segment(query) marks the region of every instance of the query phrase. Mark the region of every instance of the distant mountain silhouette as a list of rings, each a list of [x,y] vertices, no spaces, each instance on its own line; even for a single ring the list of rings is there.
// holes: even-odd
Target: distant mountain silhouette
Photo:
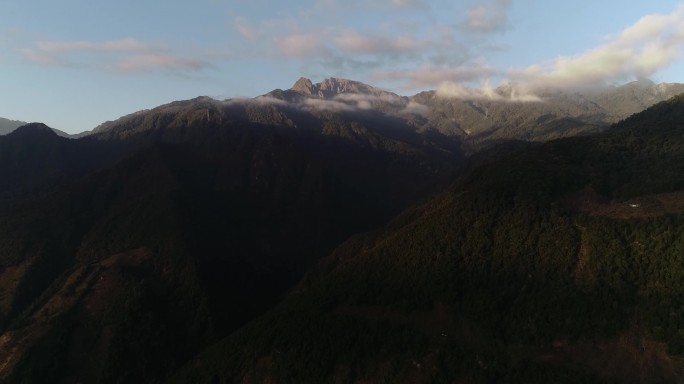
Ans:
[[[3,118],[0,118],[0,135],[5,135],[13,131],[19,127],[27,124],[26,122],[20,121],[16,121]],[[71,137],[73,136],[57,129],[49,128],[53,131],[58,135],[64,137]]]
[[[0,135],[4,135],[11,132],[20,126],[27,124],[26,122],[11,120],[3,118],[0,118]]]

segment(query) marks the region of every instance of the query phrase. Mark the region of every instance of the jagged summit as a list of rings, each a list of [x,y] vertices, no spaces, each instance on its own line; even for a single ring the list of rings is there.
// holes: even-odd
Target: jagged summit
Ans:
[[[392,92],[381,90],[361,82],[345,79],[332,77],[315,84],[308,78],[300,77],[295,83],[290,90],[304,94],[308,96],[324,98],[332,98],[341,94],[357,94],[377,96],[383,96],[400,97]]]
[[[307,94],[312,94],[314,91],[314,86],[311,80],[307,78],[301,77],[300,77],[291,88],[291,90]]]

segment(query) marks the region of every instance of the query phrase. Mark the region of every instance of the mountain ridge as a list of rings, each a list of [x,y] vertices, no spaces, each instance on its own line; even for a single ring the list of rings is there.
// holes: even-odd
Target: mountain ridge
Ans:
[[[472,166],[439,195],[402,213],[386,226],[348,239],[315,267],[276,309],[206,350],[169,379],[168,383],[197,382],[368,382],[429,383],[436,382],[587,383],[680,382],[684,374],[684,338],[679,334],[684,318],[679,299],[684,289],[682,261],[684,217],[681,201],[658,215],[636,219],[575,210],[568,197],[589,187],[601,198],[628,211],[642,208],[628,205],[634,198],[647,200],[664,193],[676,193],[680,200],[684,189],[684,133],[682,126],[684,95],[658,104],[619,123],[601,134],[532,144],[495,159]]]
[[[656,371],[664,383],[681,376],[676,367],[684,350],[679,330],[684,328],[684,313],[678,305],[682,278],[680,268],[681,198],[684,182],[681,126],[684,96],[671,98],[607,128],[607,109],[587,95],[555,92],[556,105],[516,100],[456,100],[427,93],[411,98],[376,93],[340,78],[316,83],[301,78],[293,88],[249,99],[217,100],[207,97],[176,101],[106,123],[92,134],[75,140],[58,137],[43,124],[32,124],[0,138],[0,314],[0,382],[34,381],[139,382],[174,380],[181,382],[342,382],[394,380],[398,382],[547,382],[551,379],[621,382]],[[611,91],[635,107],[673,89],[640,83]],[[623,374],[602,366],[632,366]],[[541,144],[549,137],[580,135]],[[649,371],[634,360],[650,361]]]
[[[27,122],[11,120],[3,118],[0,118],[0,136],[9,134],[14,131],[18,128],[26,125],[37,124],[42,124],[40,123],[27,123]],[[72,135],[57,129],[49,127],[50,131],[51,130],[59,136],[67,138],[74,138],[80,135]]]
[[[0,117],[0,135],[4,135],[9,133],[14,130],[20,126],[27,124],[26,122],[13,120],[8,119]]]

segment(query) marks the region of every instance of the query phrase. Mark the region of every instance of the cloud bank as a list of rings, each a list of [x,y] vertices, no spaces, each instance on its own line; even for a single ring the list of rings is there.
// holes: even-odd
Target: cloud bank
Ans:
[[[437,96],[465,99],[484,99],[532,102],[542,100],[535,93],[551,89],[572,90],[594,89],[631,80],[651,77],[659,71],[671,65],[680,58],[684,49],[684,5],[680,5],[670,14],[654,14],[645,16],[597,46],[574,56],[563,56],[544,63],[531,65],[527,67],[510,69],[502,74],[502,90],[496,90],[486,80],[478,87],[466,86],[457,80],[446,80],[437,87]],[[472,26],[479,26],[483,29],[490,24],[478,22]],[[478,75],[482,77],[487,75],[486,71]]]
[[[521,69],[515,69],[508,72],[508,77],[532,90],[554,87],[561,88],[588,88],[638,78],[646,78],[667,67],[680,58],[684,47],[684,5],[681,5],[670,14],[657,14],[645,16],[610,39],[594,48],[575,56],[561,57],[546,63],[534,65]]]

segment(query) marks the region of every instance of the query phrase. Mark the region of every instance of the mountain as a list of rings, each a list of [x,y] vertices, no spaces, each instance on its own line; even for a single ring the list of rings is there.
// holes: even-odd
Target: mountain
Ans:
[[[163,377],[212,342],[232,332],[274,306],[313,264],[352,234],[380,225],[409,205],[436,191],[462,161],[458,143],[441,135],[417,133],[402,120],[373,111],[332,113],[326,110],[299,108],[255,100],[220,102],[205,97],[173,103],[127,117],[100,131],[79,139],[60,139],[45,125],[31,124],[0,138],[1,173],[13,176],[3,186],[7,198],[0,213],[0,362],[0,375],[5,381],[102,382],[145,382]]]
[[[363,113],[403,120],[402,124],[419,133],[433,132],[459,140],[465,153],[473,153],[499,143],[512,140],[533,141],[545,141],[553,139],[601,132],[613,124],[657,103],[684,92],[684,84],[671,83],[655,84],[646,80],[637,81],[617,87],[579,92],[572,92],[553,89],[542,90],[538,95],[519,94],[514,84],[502,85],[486,97],[469,97],[437,91],[424,92],[408,97],[402,96],[356,81],[338,78],[327,78],[317,84],[306,78],[300,78],[287,90],[277,89],[255,99],[217,101],[209,98],[202,98],[208,110],[217,111],[231,104],[250,104],[251,113],[263,114],[252,118],[271,120],[286,119],[291,110],[302,110],[325,119],[346,119],[353,114]],[[134,121],[146,115],[144,110],[113,122],[106,122],[91,132],[105,134],[110,127],[125,125],[123,121]],[[269,106],[271,112],[265,112],[265,105]],[[215,105],[224,105],[216,110]]]
[[[11,120],[3,118],[0,118],[0,135],[5,135],[13,131],[19,127],[27,124],[26,122],[20,121]],[[74,136],[60,130],[52,128],[49,129],[53,130],[58,136],[69,138]]]
[[[419,132],[432,131],[459,138],[463,142],[464,150],[471,153],[507,140],[541,141],[601,132],[613,124],[659,102],[684,92],[684,84],[655,84],[646,80],[637,81],[617,87],[579,92],[573,92],[550,89],[544,90],[537,95],[520,93],[514,84],[502,85],[487,96],[482,95],[476,97],[437,91],[424,92],[406,98],[353,80],[330,78],[315,84],[307,78],[300,78],[290,89],[273,91],[263,96],[268,100],[275,99],[299,106],[314,107],[330,111],[353,110],[374,110],[400,118]]]
[[[620,381],[657,371],[663,382],[679,376],[679,311],[679,193],[681,189],[681,99],[660,104],[600,134],[541,144],[543,137],[587,133],[580,127],[594,117],[596,131],[605,131],[607,115],[577,114],[575,109],[600,110],[589,97],[551,91],[538,97],[555,98],[557,115],[533,122],[520,111],[549,114],[546,102],[505,101],[506,88],[497,100],[470,102],[428,93],[407,98],[354,81],[332,78],[316,84],[301,78],[293,87],[250,99],[217,100],[207,97],[177,101],[110,121],[77,140],[59,137],[46,125],[32,123],[0,138],[0,378],[0,382],[262,382],[389,381],[424,382],[547,382],[558,377]],[[645,91],[659,86],[639,84],[613,92],[634,105],[650,102]],[[484,124],[484,132],[465,134],[464,118]],[[632,369],[616,373],[627,362]]]
[[[4,135],[11,132],[12,131],[20,126],[27,124],[25,122],[6,119],[4,118],[0,118],[0,135]]]
[[[8,134],[0,137],[0,174],[3,176],[0,181],[0,212],[16,205],[18,201],[24,201],[53,192],[73,182],[84,175],[111,164],[123,155],[124,149],[115,143],[95,142],[88,140],[76,141],[59,136],[54,130],[41,123],[30,123],[22,126]]]
[[[571,92],[549,89],[537,95],[516,96],[514,87],[507,85],[500,87],[488,98],[463,99],[447,95],[435,91],[419,93],[409,99],[417,105],[427,106],[423,119],[416,120],[416,125],[422,129],[435,129],[444,134],[458,136],[475,149],[505,140],[545,141],[552,139],[601,132],[613,124],[657,103],[684,92],[684,84],[654,84],[645,80],[607,89],[581,92]]]
[[[393,93],[381,90],[360,82],[346,79],[336,78],[328,78],[319,83],[313,84],[310,79],[305,78],[301,78],[292,86],[291,90],[301,93],[308,96],[317,97],[327,99],[344,94],[369,95],[379,97],[390,97],[399,98],[399,96]]]
[[[440,195],[399,215],[387,226],[349,238],[310,272],[277,308],[206,350],[168,382],[298,382],[370,382],[427,383],[441,382],[576,383],[677,383],[684,379],[684,315],[681,298],[684,291],[684,129],[684,97],[678,96],[617,124],[602,134],[528,145],[503,157],[473,165]]]

